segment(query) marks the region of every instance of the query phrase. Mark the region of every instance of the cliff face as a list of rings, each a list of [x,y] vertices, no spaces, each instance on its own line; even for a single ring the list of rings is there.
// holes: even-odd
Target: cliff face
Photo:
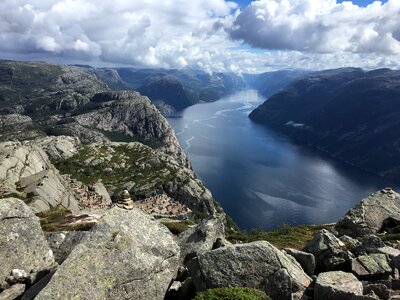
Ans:
[[[336,158],[366,170],[383,176],[399,178],[400,174],[400,136],[397,129],[400,121],[400,72],[386,69],[365,72],[360,69],[350,68],[318,72],[312,75],[296,81],[280,92],[274,95],[249,115],[251,119],[290,136],[301,143],[315,147]]]

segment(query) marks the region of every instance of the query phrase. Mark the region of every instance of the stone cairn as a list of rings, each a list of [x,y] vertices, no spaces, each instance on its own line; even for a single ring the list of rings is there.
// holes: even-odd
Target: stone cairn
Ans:
[[[134,202],[130,197],[130,195],[128,191],[126,190],[124,190],[121,195],[121,199],[117,202],[117,206],[121,208],[127,209],[128,210],[132,210],[134,206]]]

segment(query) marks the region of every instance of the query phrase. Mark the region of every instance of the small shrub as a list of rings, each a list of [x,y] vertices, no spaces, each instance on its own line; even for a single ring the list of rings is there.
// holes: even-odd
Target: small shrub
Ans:
[[[210,289],[203,292],[197,294],[194,300],[271,300],[264,292],[254,289],[248,288],[241,288],[235,287],[237,288],[220,288]]]

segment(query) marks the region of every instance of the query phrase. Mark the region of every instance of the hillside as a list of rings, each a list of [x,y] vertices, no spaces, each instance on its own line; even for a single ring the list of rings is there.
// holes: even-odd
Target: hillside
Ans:
[[[360,69],[349,68],[317,72],[307,77],[296,80],[285,89],[274,95],[250,114],[250,118],[254,121],[268,126],[291,137],[300,143],[320,149],[333,157],[368,171],[387,177],[400,179],[400,136],[397,129],[400,121],[400,72],[387,69],[381,69],[367,72]]]
[[[260,94],[267,98],[280,91],[297,79],[305,76],[311,72],[300,70],[278,70],[280,71],[267,72],[259,74],[245,74],[243,75],[245,83],[250,87],[258,90]]]
[[[159,108],[164,108],[168,105],[171,110],[180,110],[200,102],[210,102],[215,101],[233,92],[246,87],[241,77],[232,73],[217,73],[209,74],[203,71],[197,70],[185,70],[147,69],[117,68],[115,69],[97,69],[93,71],[113,89],[124,89],[137,90],[143,95],[147,96],[155,102]],[[167,112],[165,109],[161,112]]]

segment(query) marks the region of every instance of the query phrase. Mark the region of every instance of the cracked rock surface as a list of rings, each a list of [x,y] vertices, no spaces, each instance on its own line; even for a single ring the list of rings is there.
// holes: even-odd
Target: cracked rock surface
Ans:
[[[170,283],[178,269],[179,249],[171,234],[165,226],[161,225],[148,215],[136,209],[130,211],[114,208],[105,214],[103,218],[75,248],[59,268],[48,285],[41,292],[36,299],[135,299],[139,300],[152,299],[163,299]]]

